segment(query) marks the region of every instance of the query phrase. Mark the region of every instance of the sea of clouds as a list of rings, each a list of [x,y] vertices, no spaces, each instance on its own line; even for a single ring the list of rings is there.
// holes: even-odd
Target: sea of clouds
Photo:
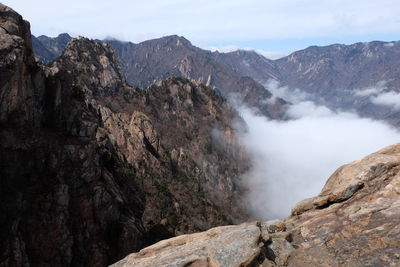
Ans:
[[[253,110],[242,105],[238,109],[240,114],[246,123],[248,128],[240,135],[241,143],[249,153],[252,167],[245,175],[244,179],[250,188],[247,199],[255,217],[264,220],[280,218],[288,216],[292,207],[299,201],[316,195],[320,192],[329,176],[341,165],[357,160],[386,146],[400,141],[400,132],[385,122],[360,117],[354,113],[349,112],[333,111],[324,106],[318,105],[311,101],[307,100],[307,95],[301,92],[282,87],[275,81],[271,81],[266,87],[277,97],[281,97],[288,100],[294,104],[287,110],[288,120],[271,120],[258,114]],[[373,93],[371,88],[367,88],[364,96],[378,97],[376,89]]]

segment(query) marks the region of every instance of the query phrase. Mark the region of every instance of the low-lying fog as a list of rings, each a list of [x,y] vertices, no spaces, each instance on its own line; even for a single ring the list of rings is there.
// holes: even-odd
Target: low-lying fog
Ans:
[[[269,120],[264,117],[256,115],[253,111],[245,107],[238,108],[248,127],[247,132],[241,136],[241,142],[249,152],[251,158],[252,168],[245,176],[245,181],[248,181],[250,192],[248,196],[249,204],[256,217],[265,220],[285,217],[289,215],[292,206],[301,200],[318,194],[329,177],[336,169],[342,165],[361,158],[386,146],[398,142],[400,138],[400,132],[383,122],[359,117],[353,113],[343,112],[334,112],[323,106],[317,106],[312,102],[299,99],[291,102],[297,102],[286,112],[294,120],[284,121]]]

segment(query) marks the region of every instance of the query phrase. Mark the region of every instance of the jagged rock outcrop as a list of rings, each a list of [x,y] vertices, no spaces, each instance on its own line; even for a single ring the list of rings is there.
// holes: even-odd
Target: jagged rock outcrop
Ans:
[[[0,52],[1,84],[0,103],[0,266],[103,266],[113,263],[129,253],[162,239],[185,233],[189,233],[244,219],[246,215],[239,205],[240,188],[238,177],[247,167],[244,153],[236,143],[234,130],[230,126],[236,115],[225,100],[209,87],[178,78],[171,78],[145,90],[135,90],[127,85],[121,75],[110,45],[81,38],[71,40],[62,54],[47,67],[35,62],[31,46],[29,24],[10,8],[0,4]]]
[[[290,217],[277,221],[252,223],[235,226],[230,226],[212,229],[207,232],[184,236],[162,241],[135,254],[131,255],[112,266],[276,266],[398,266],[400,262],[400,208],[400,144],[395,144],[370,155],[361,160],[345,165],[337,170],[328,180],[320,194],[316,197],[304,200],[295,206]]]
[[[42,112],[38,104],[41,100],[43,96],[43,76],[41,71],[34,63],[34,58],[31,43],[31,37],[29,27],[29,23],[11,9],[1,4],[0,5],[0,56],[1,60],[0,69],[1,76],[0,85],[0,123],[19,124],[24,123],[37,124]]]

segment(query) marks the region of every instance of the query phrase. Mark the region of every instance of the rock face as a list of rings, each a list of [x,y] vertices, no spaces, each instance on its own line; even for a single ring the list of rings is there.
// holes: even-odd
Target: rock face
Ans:
[[[227,226],[214,228],[206,232],[188,235],[184,235],[170,239],[162,241],[152,246],[146,248],[135,254],[129,256],[112,266],[116,267],[131,266],[229,266],[248,266],[251,262],[255,261],[260,254],[262,249],[259,245],[261,233],[260,228],[255,224],[247,224],[238,226]]]
[[[294,207],[291,216],[283,220],[217,228],[205,232],[162,241],[127,257],[113,266],[399,266],[400,262],[399,246],[400,242],[400,143],[385,148],[358,161],[353,162],[338,169],[328,180],[320,194],[316,197],[304,200]],[[227,259],[220,255],[228,255]]]
[[[239,202],[240,189],[238,177],[247,167],[245,155],[236,142],[235,133],[230,125],[237,115],[222,97],[211,88],[179,78],[170,78],[145,90],[136,90],[128,86],[121,75],[114,53],[108,44],[81,38],[71,40],[62,54],[46,68],[34,61],[29,24],[10,8],[0,4],[0,86],[0,266],[104,266],[117,261],[132,251],[136,251],[161,239],[207,229],[247,218]]]
[[[399,229],[400,217],[399,207],[400,203],[400,143],[385,148],[360,160],[341,167],[330,177],[322,191],[317,197],[303,201],[293,208],[293,216],[286,221],[287,225],[291,225],[293,244],[298,247],[289,260],[289,265],[297,266],[300,264],[318,266],[396,266],[400,264],[399,241],[400,233]]]
[[[43,96],[43,91],[41,87],[43,83],[43,76],[38,68],[34,63],[34,58],[31,43],[31,37],[29,27],[29,23],[23,20],[21,16],[6,6],[0,4],[0,52],[1,58],[0,71],[1,75],[0,86],[1,91],[0,98],[0,122],[5,122],[13,124],[29,122],[31,124],[37,124],[42,111],[37,105]]]

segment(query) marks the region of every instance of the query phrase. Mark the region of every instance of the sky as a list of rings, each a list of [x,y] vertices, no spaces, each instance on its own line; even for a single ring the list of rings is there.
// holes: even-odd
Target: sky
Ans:
[[[32,34],[40,35],[56,36],[60,33],[66,32],[73,36],[81,35],[91,38],[101,38],[111,37],[135,43],[154,38],[175,34],[186,37],[194,44],[203,48],[224,51],[231,51],[239,48],[256,50],[270,58],[276,58],[313,45],[328,45],[334,43],[348,44],[375,40],[390,41],[400,40],[400,5],[398,0],[280,0],[195,0],[154,0],[150,1],[126,0],[103,1],[81,0],[58,1],[42,0],[2,0],[4,4],[9,5],[31,23]]]

